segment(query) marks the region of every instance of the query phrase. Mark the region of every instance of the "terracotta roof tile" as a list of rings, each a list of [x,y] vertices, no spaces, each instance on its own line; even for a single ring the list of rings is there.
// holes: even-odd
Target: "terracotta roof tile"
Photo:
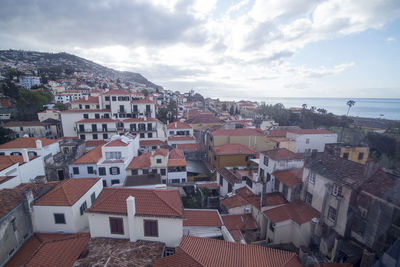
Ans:
[[[216,183],[197,183],[196,185],[200,188],[206,188],[210,190],[218,190],[220,188],[218,184]]]
[[[188,209],[184,209],[184,215],[185,219],[183,221],[183,226],[214,226],[221,227],[222,225],[221,218],[220,218],[218,210],[205,210],[197,209],[199,210]]]
[[[98,104],[99,102],[99,98],[96,96],[88,96],[88,97],[87,101],[85,98],[81,98],[76,100],[72,102],[71,103],[71,104],[88,103]]]
[[[254,267],[252,266],[278,267],[282,266],[300,267],[301,265],[295,253],[291,252],[258,246],[236,243],[213,239],[190,236],[185,235],[182,240],[172,260],[168,257],[157,259],[154,266],[174,266],[178,267],[189,266],[205,266],[209,267],[214,266],[224,267],[239,266]]]
[[[153,156],[155,156],[160,155],[165,157],[168,156],[169,151],[168,149],[160,148],[155,150],[154,151]]]
[[[290,187],[294,187],[293,186],[302,182],[303,169],[288,169],[290,170],[285,170],[277,171],[273,172],[272,175],[281,182],[286,185]]]
[[[265,155],[274,160],[289,160],[291,159],[296,160],[300,160],[304,158],[301,156],[287,149],[283,148],[277,148],[279,149],[275,149],[267,151],[261,152]]]
[[[188,124],[216,124],[214,123],[222,124],[222,121],[213,115],[211,114],[199,114],[201,115],[190,116],[190,120],[189,118],[186,122]]]
[[[233,229],[242,230],[248,230],[257,229],[257,225],[254,219],[251,214],[245,214],[241,215],[221,215],[224,224],[228,230],[235,230]]]
[[[320,218],[320,213],[309,205],[304,202],[300,201],[294,201],[284,205],[264,211],[264,213],[271,221],[275,223],[282,222],[288,220],[292,220],[296,222],[296,223],[300,225],[306,222],[310,221],[314,218]]]
[[[39,206],[71,206],[77,201],[92,187],[101,179],[99,178],[71,178],[65,180],[60,183],[47,193],[41,197],[37,200],[36,200],[34,205]]]
[[[133,158],[131,162],[129,164],[127,168],[128,169],[133,169],[150,168],[151,166],[151,162],[150,158],[151,156],[151,152],[149,152]]]
[[[85,141],[86,147],[95,147],[106,144],[108,142],[105,140],[87,140]]]
[[[89,210],[89,212],[111,213],[120,214],[127,214],[126,200],[129,196],[133,196],[135,198],[136,210],[136,215],[147,216],[183,217],[183,208],[179,193],[177,190],[155,190],[149,189],[115,188],[104,188],[102,192],[94,204]]]
[[[102,146],[104,145],[99,145],[83,155],[72,163],[75,164],[94,164],[98,162],[101,159],[102,155]]]
[[[240,144],[223,144],[225,145],[216,146],[213,148],[215,152],[216,155],[234,155],[243,154],[241,155],[257,154],[257,151],[254,150],[244,145]]]
[[[246,200],[242,197],[239,195],[235,195],[231,197],[228,197],[222,200],[221,203],[226,209],[229,209],[242,206],[247,205],[249,204],[247,200]]]
[[[60,182],[53,182],[44,184],[38,183],[24,183],[17,186],[11,189],[0,189],[0,218],[1,218],[17,206],[24,201],[23,192],[27,190],[31,189],[35,199],[37,198],[46,192],[50,190]]]
[[[24,164],[24,161],[23,156],[10,156],[0,155],[0,171],[5,169],[17,163],[20,165]],[[32,159],[35,157],[30,157],[28,158]]]
[[[232,185],[236,183],[241,183],[241,176],[240,178],[238,174],[236,174],[234,170],[232,170],[228,169],[224,167],[222,168],[217,169],[218,173],[220,173],[220,175]]]
[[[174,149],[170,151],[168,161],[168,167],[185,166],[187,165],[184,155],[182,151],[178,149]]]
[[[61,111],[61,113],[92,113],[109,113],[112,111],[109,109],[69,109],[67,110]]]
[[[114,140],[110,142],[105,145],[107,147],[124,147],[129,145],[129,144],[122,141],[118,139]]]
[[[268,136],[271,137],[285,137],[286,139],[286,135],[288,131],[288,130],[269,130],[268,132]]]
[[[36,141],[39,140],[42,142],[42,146],[44,147],[54,143],[58,142],[58,140],[42,138],[28,137],[22,137],[17,139],[16,139],[1,145],[0,144],[0,149],[4,149],[23,148],[37,148],[36,145]]]
[[[113,89],[114,90],[110,90],[102,94],[105,95],[130,95],[131,93],[125,90],[121,90]]]
[[[170,136],[172,137],[168,137],[168,141],[185,141],[194,140],[192,141],[196,140],[193,136]]]
[[[89,234],[85,233],[80,233],[78,234],[36,234],[29,239],[16,253],[7,263],[5,266],[72,266],[87,245],[89,238]]]
[[[240,128],[236,129],[224,129],[218,130],[211,132],[211,135],[214,136],[265,136],[265,135],[260,129],[246,128]]]
[[[177,122],[172,122],[167,125],[167,129],[191,129],[193,128],[189,125],[180,121],[175,121]]]
[[[134,104],[154,104],[154,101],[153,101],[149,99],[141,99],[137,100],[132,100],[131,103]]]
[[[146,146],[161,146],[166,145],[168,144],[164,141],[158,140],[140,140],[140,145],[141,147]]]
[[[176,147],[181,150],[184,151],[195,151],[199,150],[199,144],[197,143],[193,143],[195,144],[177,144]]]

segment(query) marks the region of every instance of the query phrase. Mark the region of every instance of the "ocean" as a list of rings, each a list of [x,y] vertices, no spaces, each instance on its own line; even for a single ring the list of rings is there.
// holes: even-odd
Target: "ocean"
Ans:
[[[322,108],[326,109],[328,113],[332,113],[338,115],[345,115],[348,109],[347,102],[350,99],[355,101],[355,105],[350,109],[349,116],[354,116],[372,118],[378,118],[394,120],[400,120],[400,99],[380,98],[295,98],[261,97],[257,99],[253,99],[253,101],[264,102],[267,104],[271,104],[282,103],[287,108],[294,107],[301,108],[303,104],[307,104],[307,109],[314,105],[317,109]]]

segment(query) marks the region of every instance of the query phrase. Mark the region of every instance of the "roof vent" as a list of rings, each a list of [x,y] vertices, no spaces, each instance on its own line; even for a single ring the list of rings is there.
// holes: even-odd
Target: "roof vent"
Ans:
[[[29,137],[29,135],[28,134],[24,134],[23,137]]]

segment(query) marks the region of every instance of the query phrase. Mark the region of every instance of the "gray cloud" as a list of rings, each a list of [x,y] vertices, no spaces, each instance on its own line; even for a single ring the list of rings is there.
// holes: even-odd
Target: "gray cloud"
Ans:
[[[152,5],[145,1],[141,3],[126,0],[116,1],[87,0],[83,1],[79,0],[62,1],[46,0],[40,1],[26,0],[20,1],[4,0],[0,12],[0,24],[2,39],[12,43],[21,42],[31,46],[43,44],[47,46],[78,46],[90,48],[117,44],[127,46],[143,45],[150,46],[159,46],[179,42],[195,44],[205,42],[206,34],[200,27],[202,22],[190,15],[187,10],[191,1],[181,1],[172,12]]]
[[[247,41],[245,46],[243,50],[256,50],[260,48],[266,44],[275,40],[277,40],[283,38],[283,34],[282,33],[276,26],[273,22],[267,21],[268,22],[258,23],[254,30],[249,33],[247,37]]]

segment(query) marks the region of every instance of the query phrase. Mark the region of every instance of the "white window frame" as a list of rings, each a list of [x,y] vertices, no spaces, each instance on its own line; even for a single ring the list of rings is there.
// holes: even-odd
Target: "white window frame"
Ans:
[[[116,151],[114,152],[107,152],[105,153],[106,157],[106,160],[115,159],[121,159],[122,157],[122,153],[120,152],[116,152]]]
[[[341,196],[342,194],[342,186],[341,186],[337,184],[333,184],[332,191],[332,195],[335,196]]]
[[[316,174],[312,172],[310,172],[308,178],[308,183],[313,184],[315,184],[316,176]]]

